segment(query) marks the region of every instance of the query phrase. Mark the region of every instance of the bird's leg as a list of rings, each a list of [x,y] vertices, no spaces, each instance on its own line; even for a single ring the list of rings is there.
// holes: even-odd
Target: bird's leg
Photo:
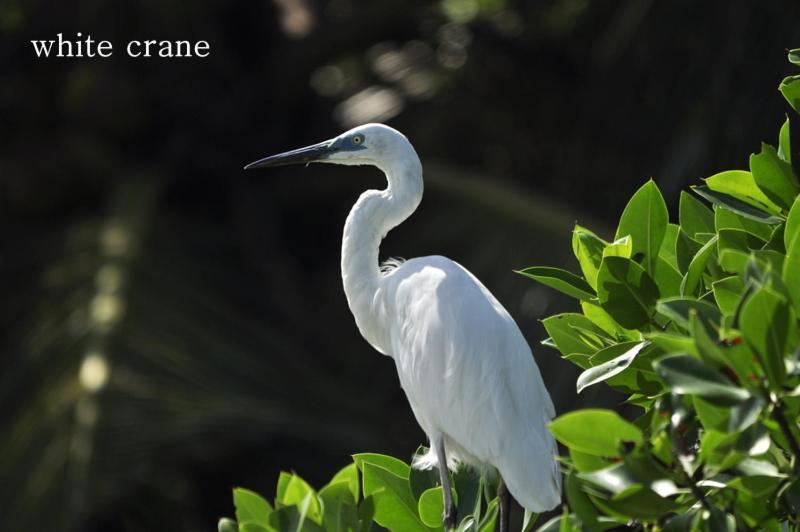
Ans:
[[[498,492],[500,515],[499,532],[509,532],[510,512],[510,494],[501,477],[498,488]]]
[[[455,530],[457,523],[457,517],[456,508],[453,500],[450,483],[443,438],[434,443],[437,456],[440,476],[440,480],[443,490],[444,507],[443,520],[444,527],[446,531]]]

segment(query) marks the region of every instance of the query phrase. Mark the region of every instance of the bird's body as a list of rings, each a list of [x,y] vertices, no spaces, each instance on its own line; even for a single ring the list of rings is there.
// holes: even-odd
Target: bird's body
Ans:
[[[444,257],[434,256],[410,260],[387,274],[382,281],[384,295],[376,303],[386,306],[386,313],[397,317],[389,327],[389,354],[393,357],[401,383],[417,420],[432,442],[431,450],[416,466],[427,468],[437,465],[436,442],[442,439],[451,468],[459,462],[484,470],[497,469],[512,495],[526,508],[538,512],[554,507],[560,500],[560,475],[555,461],[556,447],[545,425],[554,417],[554,408],[528,346],[513,319],[485,287],[462,266]]]
[[[526,508],[537,513],[554,508],[560,501],[560,474],[555,460],[556,445],[545,425],[554,417],[554,408],[528,345],[512,317],[476,277],[456,262],[440,256],[420,257],[381,268],[379,261],[379,246],[386,233],[413,213],[423,196],[422,168],[415,150],[403,135],[383,125],[369,124],[350,131],[331,141],[256,162],[252,166],[267,166],[289,162],[311,162],[307,150],[323,150],[323,155],[313,161],[347,164],[373,164],[387,174],[387,189],[365,191],[350,212],[345,225],[342,248],[342,274],[345,293],[360,332],[373,347],[394,360],[400,381],[416,418],[430,440],[430,452],[416,462],[416,467],[453,466],[460,462],[483,470],[497,470],[511,494]]]

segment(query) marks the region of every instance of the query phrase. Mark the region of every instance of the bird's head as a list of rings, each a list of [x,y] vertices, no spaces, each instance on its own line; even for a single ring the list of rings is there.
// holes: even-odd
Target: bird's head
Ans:
[[[366,124],[347,131],[332,139],[312,145],[264,158],[247,165],[244,169],[253,169],[294,164],[325,163],[348,165],[373,165],[383,169],[394,160],[412,154],[416,160],[416,154],[405,136],[396,130],[383,124]]]

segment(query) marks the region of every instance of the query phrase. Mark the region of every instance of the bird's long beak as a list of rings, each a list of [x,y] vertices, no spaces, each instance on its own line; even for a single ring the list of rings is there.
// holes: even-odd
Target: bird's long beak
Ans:
[[[337,151],[333,146],[334,142],[329,140],[324,142],[286,152],[261,159],[251,163],[244,167],[245,170],[269,167],[316,162],[326,159],[333,153]]]

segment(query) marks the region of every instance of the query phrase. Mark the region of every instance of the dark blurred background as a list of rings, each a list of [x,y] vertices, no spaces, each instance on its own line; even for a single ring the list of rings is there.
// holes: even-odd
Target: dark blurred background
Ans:
[[[788,71],[784,48],[800,45],[798,2],[518,0],[285,0],[184,2],[83,0],[76,2],[0,0],[0,117],[0,343],[3,363],[0,378],[0,530],[212,530],[219,516],[232,514],[230,487],[244,485],[272,496],[278,470],[293,469],[318,486],[358,451],[376,451],[408,457],[425,438],[413,419],[389,359],[379,356],[360,338],[346,305],[339,275],[340,231],[349,208],[363,188],[384,186],[376,169],[317,167],[245,174],[242,165],[268,154],[329,138],[358,123],[383,120],[408,134],[426,167],[426,197],[416,215],[386,238],[382,256],[448,255],[476,273],[513,314],[528,337],[560,413],[583,405],[615,407],[620,399],[599,387],[575,396],[575,368],[538,343],[546,336],[537,320],[575,305],[511,272],[532,265],[574,265],[569,233],[576,220],[609,238],[629,195],[652,175],[673,207],[681,189],[719,170],[742,167],[761,141],[774,141],[785,110],[775,86]],[[115,53],[110,59],[35,59],[30,40],[78,33],[113,42]],[[207,40],[212,52],[206,59],[131,59],[123,50],[129,39]]]

